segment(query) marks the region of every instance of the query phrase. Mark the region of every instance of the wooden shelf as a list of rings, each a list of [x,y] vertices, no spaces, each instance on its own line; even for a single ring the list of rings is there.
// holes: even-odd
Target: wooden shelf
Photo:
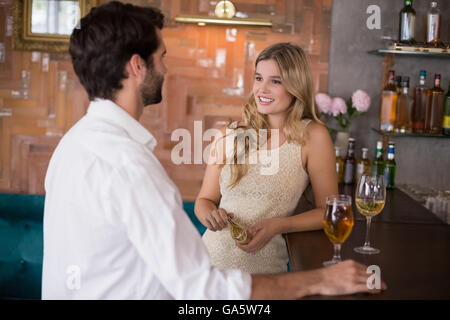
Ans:
[[[424,134],[406,133],[402,133],[388,132],[382,131],[378,129],[372,128],[372,130],[381,135],[393,137],[405,137],[424,138],[450,138],[450,136],[448,136],[441,134]]]

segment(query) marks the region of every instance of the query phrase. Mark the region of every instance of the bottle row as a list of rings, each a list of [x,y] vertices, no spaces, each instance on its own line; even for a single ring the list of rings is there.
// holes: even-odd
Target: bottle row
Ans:
[[[449,89],[446,95],[440,86],[441,80],[441,75],[436,73],[434,79],[434,86],[430,88],[425,87],[426,77],[426,71],[421,69],[420,74],[419,85],[413,89],[412,96],[409,91],[409,77],[395,77],[395,70],[390,70],[387,85],[383,88],[381,100],[380,117],[380,130],[386,132],[429,134],[439,134],[450,135],[450,83]]]
[[[413,6],[413,0],[404,0],[404,6],[400,12],[399,23],[399,43],[402,44],[411,45],[422,44],[417,41],[416,36],[416,12]],[[423,45],[431,47],[442,47],[446,46],[440,41],[441,19],[440,9],[437,1],[432,1],[424,18],[425,36]]]
[[[384,176],[386,188],[391,189],[395,188],[396,163],[395,158],[395,143],[391,141],[388,144],[388,151],[386,159],[384,159],[383,150],[383,142],[378,140],[377,144],[376,155],[372,162],[368,159],[368,148],[361,148],[361,158],[357,160],[355,158],[355,138],[348,138],[348,145],[347,154],[345,160],[340,156],[340,147],[335,147],[336,161],[336,170],[338,177],[338,183],[350,184],[357,183],[363,174],[380,175]]]

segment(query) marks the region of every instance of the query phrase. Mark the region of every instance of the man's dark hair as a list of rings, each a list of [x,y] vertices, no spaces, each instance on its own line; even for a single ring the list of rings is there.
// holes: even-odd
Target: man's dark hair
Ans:
[[[70,45],[69,50],[75,72],[86,90],[90,100],[101,98],[113,100],[116,91],[122,89],[122,80],[128,77],[125,66],[133,54],[137,54],[146,62],[148,67],[153,67],[152,54],[158,49],[160,42],[156,32],[156,28],[163,29],[164,16],[159,9],[147,7],[140,7],[129,4],[124,4],[117,1],[112,1],[91,10],[80,22],[80,26],[74,30],[70,38]]]

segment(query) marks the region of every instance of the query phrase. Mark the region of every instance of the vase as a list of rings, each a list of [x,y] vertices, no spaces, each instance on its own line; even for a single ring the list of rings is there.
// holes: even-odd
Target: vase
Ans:
[[[340,156],[345,159],[346,155],[347,155],[348,141],[350,135],[348,131],[338,131],[336,137],[334,146],[340,148]]]

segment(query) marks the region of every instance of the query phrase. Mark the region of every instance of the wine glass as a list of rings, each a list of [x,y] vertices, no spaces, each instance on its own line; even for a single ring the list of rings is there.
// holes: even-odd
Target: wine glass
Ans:
[[[340,252],[342,243],[347,239],[351,232],[354,224],[351,196],[345,195],[334,195],[326,197],[326,209],[323,220],[324,232],[333,244],[334,248],[334,254],[332,260],[323,263],[324,266],[328,266],[340,262],[341,258]]]
[[[385,179],[383,175],[362,175],[360,180],[358,183],[355,194],[355,202],[357,210],[366,217],[367,227],[364,246],[354,248],[355,251],[362,254],[376,254],[380,253],[380,250],[370,246],[370,230],[372,217],[378,215],[383,209],[385,205],[386,194]]]

